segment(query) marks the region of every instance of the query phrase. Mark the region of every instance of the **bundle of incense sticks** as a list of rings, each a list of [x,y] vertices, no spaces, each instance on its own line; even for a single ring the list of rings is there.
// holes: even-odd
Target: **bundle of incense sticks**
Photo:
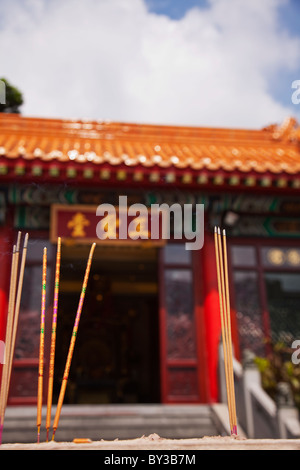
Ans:
[[[51,336],[50,355],[49,369],[48,386],[47,406],[46,423],[46,429],[47,435],[46,439],[48,443],[48,441],[51,422],[51,412],[52,402],[53,388],[54,372],[55,354],[56,338],[57,316],[58,306],[59,288],[60,274],[61,252],[61,239],[59,236],[57,245],[56,266],[55,274],[54,297],[53,307],[52,328]]]
[[[53,387],[55,352],[57,318],[60,274],[61,250],[61,239],[59,236],[57,246],[56,265],[55,276],[54,295],[51,338],[49,370],[48,387],[46,422],[46,439],[48,442],[51,420],[51,414]],[[70,368],[81,314],[90,271],[93,254],[95,247],[95,242],[91,248],[87,264],[84,278],[77,312],[74,325],[68,354],[63,378],[55,416],[53,426],[53,440],[59,421]],[[43,389],[44,350],[45,336],[45,310],[46,288],[47,254],[47,249],[44,247],[43,260],[43,265],[41,307],[40,334],[39,366],[38,381],[37,412],[37,443],[40,443],[40,433],[42,417]]]
[[[80,319],[84,300],[92,261],[94,250],[96,245],[94,242],[91,247],[88,259],[84,278],[77,311],[74,323],[71,339],[64,372],[59,396],[57,406],[56,413],[54,418],[53,427],[53,431],[52,440],[54,440],[55,435],[58,425],[65,394],[68,379],[72,358],[76,340],[78,329]]]
[[[19,268],[19,261],[21,232],[19,232],[17,242],[13,249],[9,295],[7,322],[5,342],[5,360],[3,365],[0,395],[0,445],[1,443],[5,412],[8,396],[17,329],[27,250],[28,240],[28,234],[25,235],[21,264]],[[39,364],[38,377],[37,410],[37,425],[38,431],[37,442],[40,443],[40,433],[42,417],[44,361],[45,327],[46,299],[47,255],[47,249],[44,247],[43,258],[42,281],[41,308],[40,333]],[[60,416],[75,344],[81,314],[89,276],[95,245],[93,242],[88,259],[77,311],[68,354],[53,426],[53,441],[58,424]],[[61,248],[61,239],[58,237],[56,265],[52,326],[50,356],[47,407],[46,425],[47,441],[50,427],[53,385],[56,331],[58,303],[60,270]]]
[[[38,379],[37,408],[37,443],[40,443],[40,433],[42,418],[43,392],[44,364],[45,327],[46,297],[47,264],[47,249],[45,246],[43,253],[42,278],[41,305],[40,334],[39,362]],[[60,270],[61,248],[61,239],[59,236],[57,244],[56,266],[55,273],[54,298],[53,307],[51,342],[50,351],[49,374],[48,383],[47,406],[46,422],[47,440],[48,440],[51,418],[52,397],[53,391],[54,366],[55,354],[56,332],[58,302],[59,288]]]
[[[218,285],[221,321],[222,341],[223,345],[226,385],[230,428],[232,437],[237,435],[237,422],[234,384],[233,361],[231,327],[230,310],[229,288],[228,271],[227,248],[226,233],[224,229],[221,238],[221,233],[220,228],[215,227],[214,238],[215,236],[215,247],[216,261]],[[223,237],[223,244],[221,239]]]
[[[28,233],[25,235],[24,239],[21,262],[20,267],[19,264],[20,246],[22,233],[18,232],[17,242],[13,249],[9,290],[8,306],[5,341],[5,358],[2,370],[0,397],[0,445],[2,442],[2,436],[5,414],[9,391],[12,367],[13,360],[19,315],[21,297],[22,292],[25,266],[28,242]]]

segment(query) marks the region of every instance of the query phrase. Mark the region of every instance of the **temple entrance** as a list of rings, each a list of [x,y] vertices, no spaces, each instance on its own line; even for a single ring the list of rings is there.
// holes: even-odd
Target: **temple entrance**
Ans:
[[[160,401],[159,335],[158,324],[158,256],[157,249],[147,247],[97,246],[92,265],[69,377],[65,403],[76,404],[127,403],[154,403]],[[58,396],[77,308],[89,250],[89,246],[64,246],[61,264],[61,274],[55,369],[54,399]]]

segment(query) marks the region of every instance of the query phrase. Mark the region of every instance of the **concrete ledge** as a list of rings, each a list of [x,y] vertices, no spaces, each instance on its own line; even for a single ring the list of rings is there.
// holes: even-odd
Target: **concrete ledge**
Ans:
[[[35,444],[3,444],[0,448],[0,450],[97,450],[102,451],[106,450],[115,451],[142,450],[152,451],[157,450],[168,450],[173,451],[182,450],[186,451],[203,450],[300,450],[300,439],[294,440],[281,440],[263,439],[259,440],[228,437],[206,437],[199,439],[166,439],[162,438],[156,434],[152,434],[147,437],[143,437],[136,439],[120,441],[116,440],[112,441],[93,441],[83,444],[79,444],[72,442],[54,442]]]

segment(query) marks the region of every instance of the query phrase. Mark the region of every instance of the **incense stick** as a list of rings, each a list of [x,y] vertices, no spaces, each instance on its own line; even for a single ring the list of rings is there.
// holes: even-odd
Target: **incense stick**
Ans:
[[[38,380],[38,385],[37,408],[37,442],[40,443],[40,431],[42,415],[43,388],[43,382],[44,360],[44,349],[45,327],[45,314],[46,292],[46,287],[47,265],[47,248],[44,248],[43,257],[42,281],[41,310],[40,333],[39,363]]]
[[[18,272],[19,251],[21,232],[19,232],[16,246],[12,261],[11,280],[9,299],[9,308],[8,317],[9,323],[7,326],[7,335],[5,347],[5,363],[3,369],[1,388],[1,392],[0,441],[1,444],[2,440],[2,433],[3,429],[5,412],[8,398],[14,351],[18,322],[20,305],[23,283],[24,274],[27,251],[28,237],[27,233],[24,240],[20,270],[18,283],[17,295],[15,299],[16,292]]]
[[[8,397],[10,381],[14,352],[15,344],[18,322],[20,302],[22,290],[23,280],[27,247],[27,236],[25,239],[23,249],[20,271],[18,279],[18,270],[20,247],[19,249],[20,243],[21,232],[19,232],[18,237],[16,248],[14,268],[13,281],[12,293],[11,302],[11,313],[12,317],[11,334],[8,340],[8,347],[6,348],[8,355],[6,361],[7,365],[6,372],[6,385],[5,408],[6,406]],[[17,277],[19,282],[17,284]]]
[[[12,338],[10,358],[10,364],[9,371],[11,375],[12,364],[14,352],[16,337],[17,330],[21,299],[23,284],[25,265],[27,253],[28,241],[28,233],[26,233],[24,240],[23,246],[21,263],[19,276],[17,293],[15,306],[14,323],[13,333]]]
[[[13,249],[13,254],[11,274],[10,283],[9,295],[8,314],[7,318],[6,341],[7,341],[6,345],[6,349],[8,352],[8,357],[10,356],[11,338],[12,340],[13,323],[15,311],[16,292],[18,272],[19,257],[21,236],[21,232],[18,232],[17,242]]]
[[[13,257],[11,275],[10,283],[9,300],[6,335],[7,339],[6,347],[7,357],[7,372],[9,365],[11,350],[11,345],[13,333],[13,329],[15,313],[16,293],[18,273],[19,257],[20,250],[21,232],[18,232],[17,242],[14,247],[15,253],[14,251]]]
[[[227,253],[226,232],[223,228],[223,250],[224,262],[225,284],[226,303],[227,315],[227,324],[228,340],[229,364],[229,379],[231,383],[230,389],[231,393],[232,413],[232,434],[237,436],[237,428],[236,407],[235,398],[234,383],[233,360],[232,344],[231,325],[230,305],[229,290],[228,267]]]
[[[46,430],[47,434],[46,436],[46,440],[48,443],[50,425],[51,423],[51,413],[53,390],[54,369],[55,357],[56,329],[57,323],[58,298],[59,292],[60,269],[61,253],[61,239],[59,236],[57,246],[56,267],[55,276],[54,299],[53,307],[52,330],[51,336],[50,357],[49,367],[48,390],[47,406],[46,425]]]
[[[218,242],[219,254],[220,272],[221,288],[221,292],[223,308],[223,313],[224,335],[224,361],[226,369],[227,390],[228,400],[229,415],[230,425],[231,433],[233,429],[233,421],[231,401],[231,392],[230,369],[230,358],[228,340],[228,332],[227,309],[227,305],[225,287],[224,268],[222,248],[220,230],[218,227]]]
[[[226,242],[226,234],[223,230],[223,250],[222,247],[220,229],[215,227],[215,247],[218,285],[220,309],[222,338],[224,357],[226,387],[228,407],[230,428],[232,435],[237,435],[237,428],[235,402],[234,382],[233,371],[232,343],[231,334],[230,308],[229,295],[228,268]]]
[[[20,232],[19,232],[17,245],[13,245],[13,251],[11,265],[11,271],[9,291],[7,318],[5,340],[5,349],[3,365],[2,370],[1,385],[0,398],[0,444],[2,441],[2,434],[4,418],[6,402],[7,388],[7,382],[9,359],[12,331],[13,326],[14,308],[15,298],[16,280],[15,282],[16,275],[17,257],[16,253],[19,246]]]
[[[219,251],[219,243],[218,238],[217,229],[215,226],[215,248],[217,271],[217,276],[219,296],[220,313],[221,321],[221,327],[223,346],[224,358],[225,372],[226,388],[228,404],[229,417],[230,425],[230,429],[232,429],[231,409],[229,405],[230,402],[229,397],[230,396],[229,391],[228,367],[228,363],[226,341],[226,335],[224,313],[224,298],[222,290],[221,277],[221,267],[220,265],[221,261],[221,257]]]
[[[70,368],[74,349],[77,335],[80,318],[87,286],[90,269],[94,251],[96,243],[93,243],[90,252],[87,264],[80,297],[77,311],[70,343],[69,350],[67,358],[63,377],[61,387],[60,394],[58,400],[56,412],[53,424],[53,431],[52,440],[54,440],[55,435],[58,425],[62,406],[66,389]]]

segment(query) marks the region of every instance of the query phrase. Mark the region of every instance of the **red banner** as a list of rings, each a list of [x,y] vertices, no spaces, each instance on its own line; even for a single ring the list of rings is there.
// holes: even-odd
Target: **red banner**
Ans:
[[[160,223],[159,232],[157,238],[151,238],[151,232],[153,220],[153,214],[144,205],[144,211],[141,213],[130,215],[124,210],[120,211],[118,207],[111,206],[111,210],[107,213],[103,204],[103,210],[97,210],[101,206],[79,205],[55,205],[51,206],[50,238],[52,242],[56,243],[59,236],[63,241],[72,241],[78,243],[122,243],[127,244],[148,243],[154,246],[161,246],[167,241],[161,236],[162,232],[162,228]],[[158,219],[155,218],[156,224]]]

